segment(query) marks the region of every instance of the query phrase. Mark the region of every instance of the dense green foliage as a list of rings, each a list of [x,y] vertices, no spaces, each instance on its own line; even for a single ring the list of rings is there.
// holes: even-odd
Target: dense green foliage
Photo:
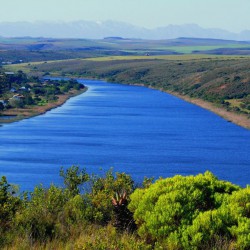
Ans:
[[[36,187],[33,192],[25,193],[21,196],[17,196],[4,176],[0,184],[0,220],[1,230],[0,247],[10,244],[14,240],[20,238],[25,238],[27,243],[33,245],[38,243],[41,244],[49,241],[55,239],[62,241],[67,241],[74,234],[76,238],[85,227],[93,225],[106,225],[112,222],[114,212],[111,198],[115,195],[117,191],[123,190],[129,195],[134,189],[133,182],[130,176],[123,173],[118,173],[114,175],[111,170],[107,172],[105,176],[88,175],[84,170],[80,170],[77,166],[73,166],[65,171],[61,169],[60,174],[64,180],[65,187],[59,187],[52,185],[47,189],[40,185]]]
[[[5,244],[6,240],[7,242],[8,240],[5,236],[5,232],[11,230],[13,223],[12,225],[13,218],[20,207],[21,202],[20,198],[16,197],[15,196],[15,192],[14,187],[10,185],[7,181],[6,177],[3,176],[0,181],[0,246]]]
[[[228,182],[219,180],[209,172],[195,176],[177,176],[165,179],[160,179],[153,183],[151,179],[145,179],[144,184],[141,188],[135,188],[133,181],[130,176],[123,173],[113,174],[112,169],[102,176],[90,175],[75,165],[66,170],[61,169],[60,174],[64,180],[65,187],[58,187],[52,184],[48,189],[38,185],[33,192],[17,195],[14,189],[3,176],[0,182],[0,223],[1,227],[0,242],[0,248],[25,249],[29,248],[40,249],[65,249],[65,245],[70,249],[249,249],[250,245],[250,188],[241,188]],[[135,227],[133,216],[138,228]]]
[[[211,210],[200,213],[197,217],[193,220],[192,225],[188,226],[183,233],[182,239],[184,247],[189,248],[202,248],[204,242],[214,242],[219,239],[222,240],[236,239],[236,243],[232,244],[235,248],[242,249],[250,249],[250,201],[249,203],[250,196],[250,188],[248,188],[234,192],[233,192],[231,196],[226,197],[225,200],[218,209]]]
[[[250,245],[250,188],[241,189],[233,184],[219,180],[208,171],[204,175],[190,176],[186,177],[178,176],[157,181],[146,189],[137,189],[131,196],[131,202],[128,208],[134,213],[134,217],[139,228],[138,232],[141,237],[146,238],[150,241],[155,243],[158,247],[162,246],[168,249],[209,249],[216,244],[233,241],[230,246],[239,249],[248,249]]]

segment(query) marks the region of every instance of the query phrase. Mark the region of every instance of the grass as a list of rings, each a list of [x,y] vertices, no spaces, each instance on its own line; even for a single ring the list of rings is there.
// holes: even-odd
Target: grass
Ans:
[[[14,242],[10,245],[3,249],[8,250],[24,250],[29,249],[44,250],[55,249],[59,250],[68,249],[94,250],[98,249],[102,250],[106,249],[111,250],[148,250],[153,248],[145,242],[145,240],[141,239],[135,234],[130,234],[126,232],[120,233],[111,225],[104,226],[94,225],[84,225],[80,228],[76,228],[71,230],[71,237],[65,241],[57,239],[51,240],[53,241],[31,243],[27,238],[16,238]]]
[[[34,67],[37,66],[47,63],[49,64],[52,63],[57,63],[83,61],[95,61],[97,62],[114,61],[143,60],[163,60],[178,61],[201,60],[229,60],[236,59],[234,60],[241,59],[249,59],[249,56],[228,55],[217,55],[195,54],[186,54],[184,55],[167,55],[145,56],[105,56],[101,57],[83,58],[82,58],[59,60],[43,61],[39,62],[23,63],[19,64],[5,65],[4,68],[7,71],[12,71],[16,72],[19,70],[21,70],[26,73],[29,73],[34,70]]]
[[[230,107],[235,108],[237,108],[242,111],[248,114],[250,114],[250,110],[247,109],[242,107],[241,105],[243,104],[242,99],[227,99],[229,100],[225,100],[225,101],[230,103]]]
[[[114,56],[96,57],[84,59],[82,60],[93,61],[103,61],[122,60],[158,60],[202,60],[200,59],[209,60],[223,60],[238,59],[242,58],[249,59],[249,57],[247,56],[241,56],[227,55],[229,56],[221,55],[215,55],[197,54],[187,54],[183,55],[166,55],[146,56]]]
[[[232,49],[243,48],[250,49],[250,47],[249,45],[235,44],[224,44],[226,45],[222,45],[200,46],[169,46],[157,47],[154,49],[165,50],[171,50],[180,53],[189,54],[193,52],[194,51],[203,51],[219,49],[224,48]]]
[[[25,63],[15,64],[5,65],[2,67],[6,70],[4,71],[11,71],[16,72],[20,70],[27,74],[28,73],[30,73],[34,67],[40,65],[48,63],[48,64],[50,63],[63,62],[67,62],[79,60],[85,60],[83,59],[79,59],[75,58],[77,59],[71,59],[57,60],[43,61],[35,62]]]

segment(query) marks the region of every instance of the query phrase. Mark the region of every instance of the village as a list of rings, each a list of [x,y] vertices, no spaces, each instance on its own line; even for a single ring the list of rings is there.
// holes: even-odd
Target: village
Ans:
[[[75,80],[56,80],[40,79],[37,77],[29,77],[21,71],[16,72],[18,73],[10,72],[0,72],[0,116],[6,115],[14,110],[18,113],[20,109],[29,108],[40,106],[45,106],[52,102],[56,102],[60,96],[73,93],[74,91],[78,91],[84,89],[84,85],[80,84]]]

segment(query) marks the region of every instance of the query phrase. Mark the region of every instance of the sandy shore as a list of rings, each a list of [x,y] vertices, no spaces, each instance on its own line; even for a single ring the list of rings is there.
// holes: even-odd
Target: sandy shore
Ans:
[[[2,113],[2,115],[7,116],[13,116],[13,118],[7,119],[1,119],[1,115],[0,118],[0,124],[9,123],[10,123],[18,121],[29,118],[39,115],[43,114],[50,110],[60,106],[64,104],[67,100],[73,97],[81,94],[88,90],[85,88],[79,91],[75,90],[73,90],[66,94],[62,95],[58,95],[58,100],[54,102],[49,103],[43,106],[31,106],[24,108],[18,108],[7,110]]]

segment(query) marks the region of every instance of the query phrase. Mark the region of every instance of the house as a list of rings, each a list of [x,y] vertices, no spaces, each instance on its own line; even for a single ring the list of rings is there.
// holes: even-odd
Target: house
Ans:
[[[14,75],[14,72],[4,72],[6,76],[7,75]]]
[[[16,88],[12,87],[10,90],[10,92],[15,93],[17,92]]]
[[[5,108],[7,106],[7,102],[4,100],[0,100],[0,104],[1,102]]]
[[[9,99],[20,100],[21,100],[25,98],[24,96],[20,94],[17,94],[15,95],[11,98]]]
[[[25,92],[29,92],[30,90],[30,88],[25,88],[27,87],[23,86],[19,88],[19,90]]]
[[[46,86],[47,85],[49,84],[49,81],[47,80],[42,80],[42,85]]]

